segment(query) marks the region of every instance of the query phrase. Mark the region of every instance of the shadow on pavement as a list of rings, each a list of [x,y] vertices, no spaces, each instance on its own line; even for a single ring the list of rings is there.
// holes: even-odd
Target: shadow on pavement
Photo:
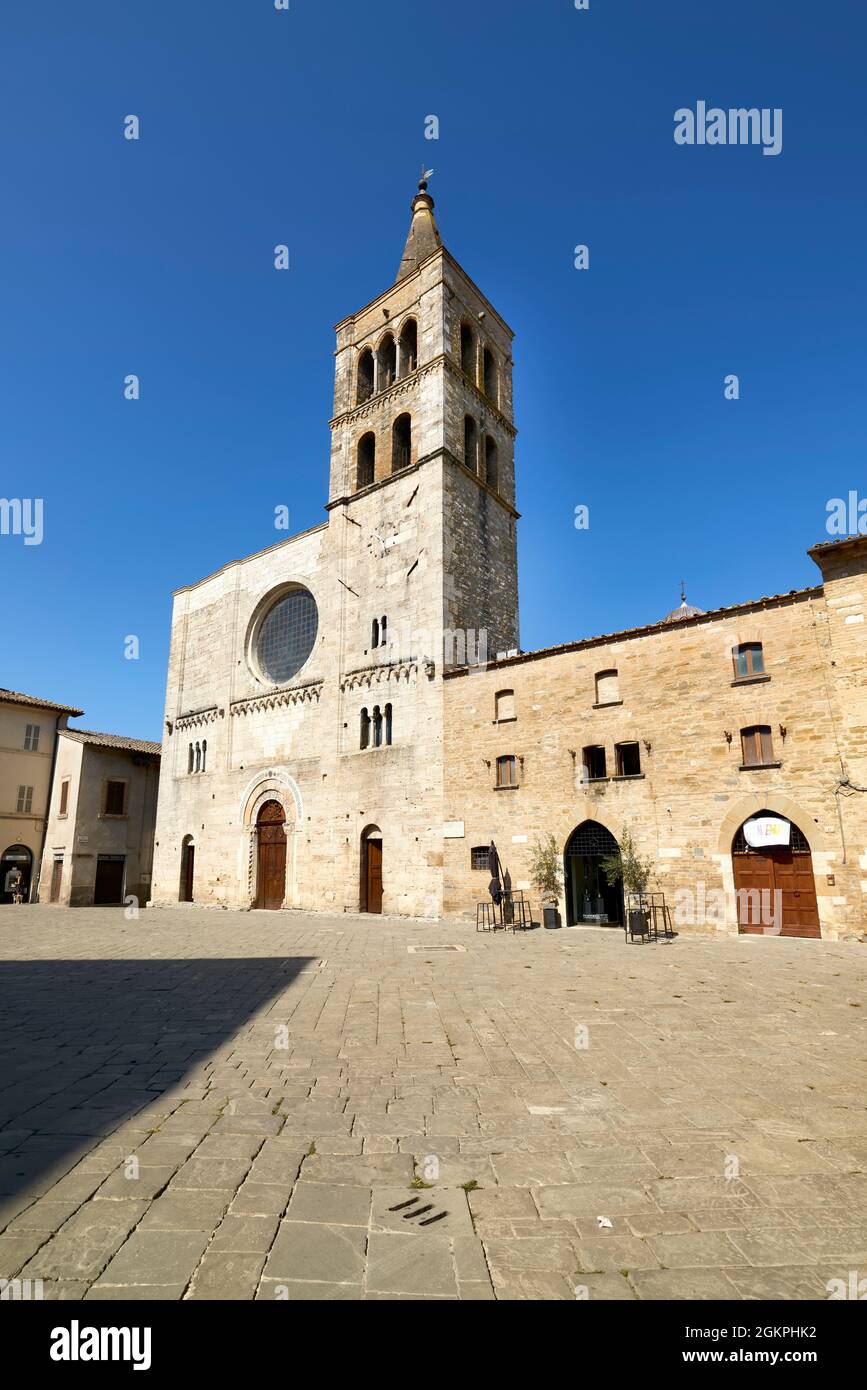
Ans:
[[[282,992],[314,957],[158,960],[51,960],[0,962],[0,1202],[20,1191],[44,1191],[122,1123],[184,1081],[187,1075],[242,1029],[245,1021]]]

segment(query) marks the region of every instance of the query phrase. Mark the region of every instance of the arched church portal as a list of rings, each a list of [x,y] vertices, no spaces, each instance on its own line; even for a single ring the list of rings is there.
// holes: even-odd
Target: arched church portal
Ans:
[[[276,800],[272,799],[265,802],[259,810],[257,819],[258,855],[257,891],[257,906],[266,909],[279,909],[283,907],[286,893],[286,853],[285,812],[283,806]]]

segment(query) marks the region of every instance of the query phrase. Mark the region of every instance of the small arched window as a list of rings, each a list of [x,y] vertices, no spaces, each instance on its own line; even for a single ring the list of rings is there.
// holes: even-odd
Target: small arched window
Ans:
[[[397,359],[396,346],[393,334],[389,332],[385,335],[380,344],[377,353],[377,391],[381,392],[389,387],[394,383],[397,373]]]
[[[410,466],[412,459],[412,435],[411,418],[409,414],[402,414],[395,420],[392,430],[392,473],[396,473]]]
[[[495,696],[495,722],[502,722],[516,719],[514,690],[508,689],[497,692]]]
[[[206,769],[207,747],[207,740],[203,740],[202,745],[202,753],[201,770],[203,773]]]
[[[372,621],[371,632],[371,648],[376,649],[379,645],[380,635],[378,619],[374,618]]]
[[[485,347],[483,354],[483,382],[485,395],[496,405],[498,401],[498,377],[496,360],[490,348]]]
[[[199,743],[197,742],[195,746],[195,772],[199,772],[201,769],[201,748]]]
[[[402,377],[416,370],[418,358],[418,332],[416,319],[408,319],[401,328],[399,343],[399,375]]]
[[[384,740],[385,744],[390,746],[392,742],[392,706],[389,702],[385,707],[384,714]]]
[[[488,434],[485,439],[485,469],[484,480],[489,487],[497,490],[498,482],[498,453],[496,441]]]
[[[466,415],[464,421],[464,461],[466,465],[474,474],[477,470],[477,431],[475,421],[471,415]]]
[[[368,749],[370,742],[370,719],[367,707],[361,709],[360,720],[360,749]]]
[[[382,712],[378,705],[373,708],[373,747],[379,747],[382,745],[383,723]]]
[[[374,392],[374,357],[370,348],[365,348],[359,356],[357,367],[356,394],[356,404],[360,404],[370,399]]]
[[[356,485],[358,489],[372,485],[375,478],[375,464],[376,440],[373,432],[367,432],[359,440],[357,450]]]
[[[380,646],[387,646],[387,622],[388,624],[387,616],[383,615],[380,621]]]
[[[763,647],[761,642],[751,642],[740,644],[735,646],[732,650],[735,679],[747,679],[751,677],[765,674],[763,654]]]
[[[476,384],[476,351],[475,336],[471,328],[466,322],[462,322],[460,330],[460,352],[461,370]]]
[[[188,773],[192,773],[194,769],[194,747],[192,743],[190,743],[188,753]]]
[[[620,703],[618,670],[612,668],[597,673],[595,679],[595,699],[597,705]]]

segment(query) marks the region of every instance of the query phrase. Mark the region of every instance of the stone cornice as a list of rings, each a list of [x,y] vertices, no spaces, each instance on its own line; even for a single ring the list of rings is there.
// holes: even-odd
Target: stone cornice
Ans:
[[[333,417],[329,423],[332,430],[349,420],[361,419],[376,412],[379,406],[384,402],[396,399],[408,393],[410,389],[420,379],[431,374],[442,358],[438,357],[395,381],[391,386],[342,413]]]
[[[430,679],[435,675],[435,664],[431,658],[410,658],[366,667],[347,672],[340,678],[340,689],[345,691],[363,687],[370,688],[378,684],[417,681],[420,674],[424,674]]]
[[[376,413],[382,403],[394,400],[407,393],[412,386],[423,377],[429,375],[440,365],[445,365],[452,375],[471,391],[481,407],[488,411],[513,440],[517,434],[517,429],[508,418],[475,384],[462,370],[449,353],[441,353],[414,371],[399,379],[390,387],[373,395],[363,402],[333,417],[329,423],[332,431],[346,423],[366,418]]]
[[[167,722],[172,723],[174,728],[178,730],[206,725],[214,722],[225,716],[225,709],[214,706],[200,710],[188,712],[178,716],[176,720]]]
[[[324,685],[324,681],[315,681],[302,686],[279,689],[232,702],[230,709],[230,716],[235,717],[286,706],[307,703],[318,703]]]

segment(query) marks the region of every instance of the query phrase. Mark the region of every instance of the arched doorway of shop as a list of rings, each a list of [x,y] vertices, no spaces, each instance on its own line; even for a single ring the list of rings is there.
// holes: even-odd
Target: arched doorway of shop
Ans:
[[[780,935],[790,937],[817,938],[821,936],[810,845],[797,824],[768,810],[763,810],[748,819],[739,827],[732,844],[732,859],[737,902],[739,931],[751,934]]]
[[[276,910],[283,907],[286,891],[286,853],[285,812],[283,806],[276,799],[265,801],[257,816],[258,852],[257,907]]]
[[[564,855],[564,879],[568,925],[621,925],[623,921],[623,896],[621,883],[609,885],[601,866],[602,859],[610,855],[620,856],[619,844],[610,831],[597,822],[587,820],[574,830],[567,843]]]
[[[361,843],[360,890],[360,911],[370,913],[381,914],[383,899],[383,846],[382,833],[376,825],[370,825],[362,832]]]
[[[20,870],[22,878],[20,889],[23,901],[28,902],[29,898],[33,858],[31,850],[25,845],[19,843],[7,847],[0,860],[0,902],[11,903],[13,899],[12,886],[12,878],[15,870]]]

